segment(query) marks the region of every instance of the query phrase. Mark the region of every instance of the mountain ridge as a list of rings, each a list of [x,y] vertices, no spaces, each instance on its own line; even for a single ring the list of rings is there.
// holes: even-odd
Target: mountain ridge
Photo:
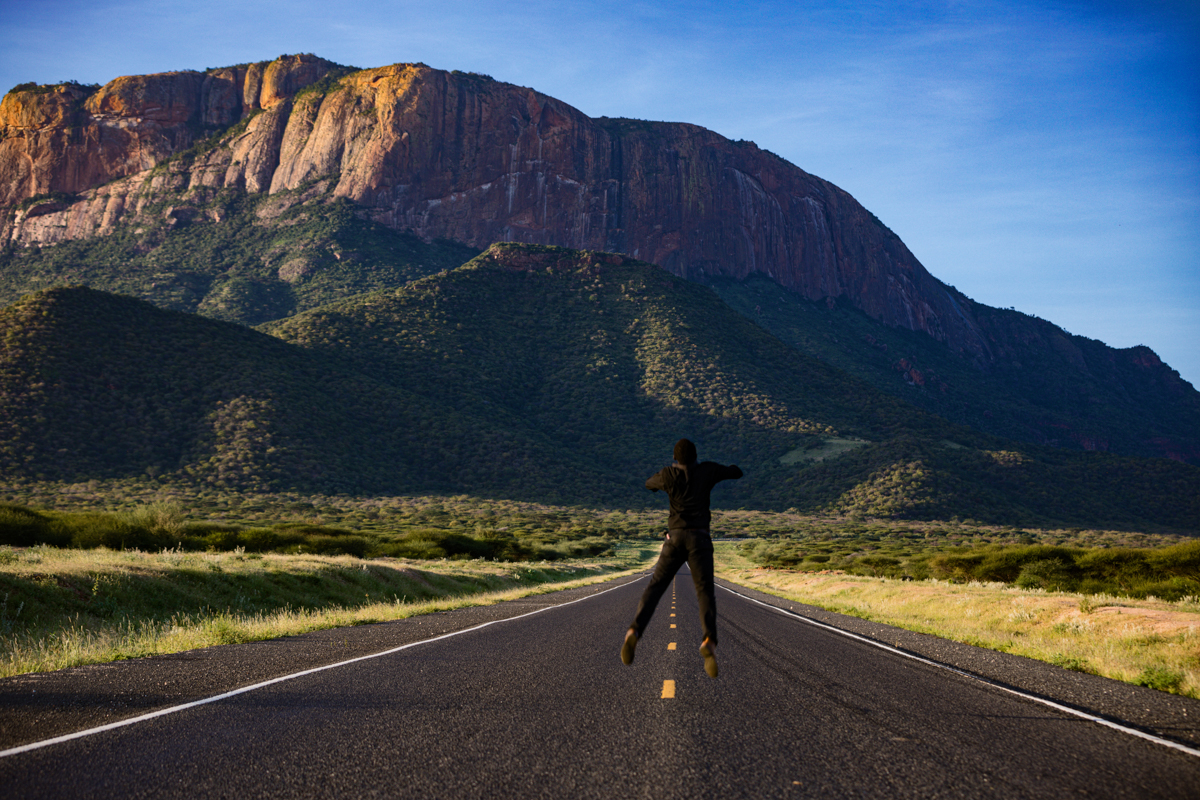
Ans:
[[[10,299],[48,284],[77,282],[135,293],[162,305],[256,325],[316,306],[345,293],[381,288],[452,266],[500,239],[626,253],[696,282],[767,278],[810,302],[846,303],[887,326],[924,333],[944,348],[926,360],[905,352],[900,370],[872,370],[861,356],[859,373],[879,388],[905,398],[935,370],[938,387],[951,372],[1012,397],[1001,409],[960,396],[931,400],[923,407],[984,430],[1060,446],[1166,457],[1200,464],[1200,394],[1147,348],[1085,355],[1088,347],[1050,323],[977,304],[931,276],[895,234],[845,192],[749,142],[734,142],[695,125],[608,118],[592,119],[555,98],[483,76],[407,64],[357,71],[307,54],[227,68],[120,78],[102,86],[17,87],[0,102],[0,260]],[[197,247],[197,236],[239,222],[263,247],[229,259],[238,244],[215,234]],[[267,229],[307,233],[304,241],[257,235]],[[1129,427],[1146,405],[1167,410]],[[391,238],[400,257],[366,242]],[[1063,390],[1072,385],[1104,387],[1098,392]],[[334,230],[315,221],[342,215]],[[1045,375],[1029,380],[1031,360]]]
[[[632,508],[654,503],[641,481],[669,458],[669,445],[682,434],[697,440],[703,455],[741,464],[749,477],[722,489],[726,505],[857,516],[1194,531],[1200,524],[1200,469],[1164,460],[1069,452],[1000,440],[927,414],[784,344],[731,309],[712,290],[616,254],[497,244],[464,266],[422,278],[404,287],[362,294],[264,326],[265,333],[83,288],[46,289],[0,311],[0,461],[6,476],[27,481],[135,480],[190,487],[190,491],[300,491],[349,494],[468,493],[476,496]]]
[[[627,253],[690,279],[763,273],[812,299],[845,295],[875,319],[919,330],[986,361],[989,346],[951,291],[931,276],[895,235],[844,191],[747,142],[736,143],[695,125],[615,119],[593,120],[560,100],[484,76],[438,71],[418,63],[351,71],[313,56],[296,56],[250,67],[116,79],[87,97],[76,86],[50,92],[11,91],[0,106],[0,187],[0,206],[13,206],[42,194],[84,192],[86,197],[61,209],[52,203],[26,208],[6,221],[3,238],[27,246],[98,234],[145,209],[153,192],[178,189],[201,195],[228,188],[274,193],[334,174],[333,195],[354,201],[372,220],[428,238],[443,236],[481,249],[498,240]],[[184,172],[169,169],[138,179],[199,138],[190,130],[233,123],[240,116],[246,126],[224,146],[193,155]],[[141,126],[154,147],[137,146],[137,159],[116,157],[122,142]],[[76,139],[63,132],[70,124],[85,132]],[[324,77],[346,73],[318,91]],[[256,98],[255,67],[264,74]]]

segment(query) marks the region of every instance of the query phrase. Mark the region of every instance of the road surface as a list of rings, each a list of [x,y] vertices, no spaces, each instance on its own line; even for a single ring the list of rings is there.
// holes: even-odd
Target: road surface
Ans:
[[[0,797],[413,797],[581,798],[1002,797],[1200,798],[1200,758],[1047,707],[973,679],[804,622],[719,589],[720,678],[707,678],[697,649],[701,638],[695,596],[686,567],[660,606],[629,668],[620,664],[619,646],[647,578],[591,587],[520,604],[227,648],[0,682],[0,749],[32,743],[197,699],[353,657],[357,660],[113,729],[0,757]]]

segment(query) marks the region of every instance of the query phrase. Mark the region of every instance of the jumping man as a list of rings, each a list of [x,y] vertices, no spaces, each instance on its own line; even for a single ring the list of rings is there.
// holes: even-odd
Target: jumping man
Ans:
[[[674,446],[674,463],[658,472],[646,481],[646,488],[652,491],[665,490],[669,498],[669,532],[649,583],[642,596],[634,620],[626,634],[621,653],[623,664],[632,664],[637,643],[650,620],[661,597],[684,561],[689,565],[698,599],[704,637],[700,647],[706,673],[715,679],[718,673],[715,651],[717,644],[713,552],[710,530],[710,493],[715,484],[723,480],[741,478],[744,473],[737,465],[725,466],[709,461],[697,463],[696,445],[682,438]]]

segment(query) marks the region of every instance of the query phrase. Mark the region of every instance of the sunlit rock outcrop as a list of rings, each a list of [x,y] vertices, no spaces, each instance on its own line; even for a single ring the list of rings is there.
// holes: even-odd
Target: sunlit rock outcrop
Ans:
[[[330,192],[356,202],[371,219],[430,238],[446,236],[482,248],[493,241],[514,241],[628,253],[690,279],[763,274],[811,299],[844,297],[881,322],[926,332],[983,360],[989,349],[961,298],[929,275],[903,243],[844,191],[747,142],[735,142],[695,125],[591,118],[552,97],[478,75],[446,72],[413,63],[349,72],[314,56],[288,56],[272,62],[211,70],[118,78],[95,92],[79,86],[29,87],[8,93],[0,107],[0,205],[14,209],[4,224],[4,238],[25,246],[103,234],[181,194],[197,205],[221,189],[274,193],[324,179]],[[239,121],[239,125],[208,147],[195,144]]]

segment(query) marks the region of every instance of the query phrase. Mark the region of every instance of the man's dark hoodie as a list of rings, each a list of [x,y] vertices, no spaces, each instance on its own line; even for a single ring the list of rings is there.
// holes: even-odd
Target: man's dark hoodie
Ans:
[[[710,504],[710,493],[715,484],[722,480],[742,478],[744,472],[735,465],[726,466],[710,461],[696,463],[696,449],[689,440],[681,440],[675,447],[675,463],[661,470],[646,481],[645,487],[652,491],[665,490],[669,497],[669,529],[696,529],[709,530],[711,521]]]

